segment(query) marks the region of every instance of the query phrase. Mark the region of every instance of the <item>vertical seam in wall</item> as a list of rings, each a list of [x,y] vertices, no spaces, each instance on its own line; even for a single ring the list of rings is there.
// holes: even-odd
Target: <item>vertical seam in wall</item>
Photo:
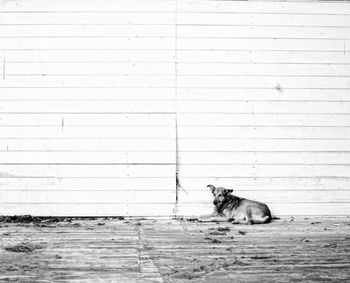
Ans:
[[[4,55],[3,60],[3,80],[5,80],[5,75],[6,77],[5,73],[6,75],[6,59]]]
[[[174,80],[175,102],[175,139],[176,160],[175,162],[176,166],[175,170],[176,177],[175,175],[176,181],[175,204],[174,213],[176,216],[178,209],[178,201],[179,179],[179,175],[178,177],[179,169],[179,163],[178,142],[178,105],[177,80],[177,0],[175,0],[174,21],[174,29],[175,27],[174,34],[174,65],[175,71],[174,76]]]

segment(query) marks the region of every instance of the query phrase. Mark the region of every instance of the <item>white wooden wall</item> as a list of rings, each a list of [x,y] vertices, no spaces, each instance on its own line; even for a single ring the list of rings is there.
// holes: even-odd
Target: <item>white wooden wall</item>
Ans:
[[[174,73],[174,3],[170,1],[149,1],[125,0],[121,1],[69,0],[30,0],[26,1],[0,1],[0,164],[0,214],[72,215],[169,215],[173,213],[175,198],[175,152]]]
[[[178,116],[179,158],[180,162],[179,169],[180,182],[185,191],[179,190],[179,212],[193,214],[210,212],[209,205],[212,201],[206,189],[207,184],[232,188],[237,195],[267,202],[275,215],[298,214],[318,214],[323,215],[350,214],[350,27],[350,3],[307,1],[296,2],[242,1],[178,1],[177,56]]]
[[[237,195],[267,202],[275,215],[298,214],[350,214],[350,2],[300,1],[296,2],[262,1],[150,0],[50,0],[8,1],[0,0],[0,214],[69,215],[162,215],[207,213],[211,208],[211,197],[206,188],[207,183],[235,189]],[[177,170],[181,186],[176,207],[175,174]]]

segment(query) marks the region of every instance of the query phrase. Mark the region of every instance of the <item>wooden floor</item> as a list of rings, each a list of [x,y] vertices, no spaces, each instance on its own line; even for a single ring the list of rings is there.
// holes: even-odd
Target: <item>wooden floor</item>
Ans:
[[[230,223],[218,223],[181,220],[109,219],[61,221],[56,223],[45,221],[33,223],[0,223],[0,280],[22,282],[201,282],[350,282],[350,217],[300,217],[296,218],[290,217],[276,220],[267,225],[234,225]]]

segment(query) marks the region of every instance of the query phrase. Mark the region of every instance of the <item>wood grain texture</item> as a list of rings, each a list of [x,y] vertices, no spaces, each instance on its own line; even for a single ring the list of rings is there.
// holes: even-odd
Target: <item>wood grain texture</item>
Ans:
[[[208,183],[235,188],[244,196],[260,199],[270,204],[275,214],[349,214],[350,97],[349,55],[350,5],[343,1],[204,1],[193,0],[93,1],[52,1],[34,0],[29,2],[2,1],[0,5],[0,202],[3,212],[66,215],[71,210],[77,215],[170,215],[174,213],[195,214],[210,208],[210,194],[203,191]],[[176,197],[176,173],[181,187]]]
[[[86,2],[54,1],[49,6],[43,0],[35,0],[30,3],[1,2],[0,21],[0,125],[0,151],[2,166],[0,170],[0,214],[70,215],[172,215],[175,204],[175,144],[175,119],[174,16],[174,1],[127,1],[98,3],[92,0]]]
[[[292,217],[288,216],[266,225],[233,225],[229,223],[198,222],[182,220],[165,219],[161,220],[130,218],[122,220],[101,218],[94,220],[75,219],[50,223],[50,219],[43,222],[25,223],[1,223],[0,259],[1,281],[52,281],[69,282],[73,281],[86,282],[96,281],[111,282],[202,282],[255,282],[259,281],[270,282],[282,282],[299,281],[318,282],[322,281],[333,282],[348,281],[350,277],[349,268],[349,219],[345,217]],[[11,252],[18,246],[33,252]]]
[[[211,213],[212,196],[205,186],[209,184],[233,188],[239,196],[267,202],[273,212],[280,215],[293,214],[349,214],[349,173],[346,158],[349,151],[347,135],[350,109],[348,103],[349,78],[347,49],[350,7],[348,3],[336,3],[312,1],[291,2],[267,1],[262,2],[218,1],[178,1],[177,56],[177,91],[179,167],[179,214],[191,215]]]

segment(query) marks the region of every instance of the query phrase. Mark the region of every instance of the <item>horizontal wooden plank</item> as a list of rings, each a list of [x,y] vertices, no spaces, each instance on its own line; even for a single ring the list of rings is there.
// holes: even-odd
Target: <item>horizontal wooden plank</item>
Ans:
[[[21,203],[23,204],[27,203],[44,204],[46,203],[55,204],[63,203],[68,204],[81,204],[85,203],[93,205],[96,204],[113,203],[117,205],[130,204],[152,204],[156,205],[159,203],[168,203],[175,199],[175,187],[168,189],[170,190],[154,191],[133,191],[131,187],[129,191],[67,191],[32,191],[22,188],[18,188],[18,190],[9,192],[7,191],[0,191],[0,204],[13,203]],[[147,184],[151,187],[151,183]]]
[[[234,164],[325,164],[350,164],[350,153],[344,152],[250,152],[183,152],[179,151],[179,162],[184,165],[189,164],[205,164],[212,165],[216,164],[220,165],[225,164],[229,165]],[[1,163],[95,163],[165,163],[174,162],[175,158],[175,152],[167,151],[169,152],[127,152],[70,152],[34,152],[28,151],[24,152],[18,151],[2,151],[0,154]]]
[[[266,138],[271,139],[325,139],[350,139],[350,127],[323,127],[301,126],[294,127],[286,126],[281,127],[275,126],[251,126],[243,125],[245,126],[217,127],[207,127],[203,126],[199,127],[194,126],[183,127],[178,129],[178,138],[183,139],[245,139],[262,139]],[[165,136],[167,131],[164,131]],[[3,137],[6,137],[5,132]]]
[[[235,188],[232,194],[240,197],[262,202],[266,203],[269,205],[281,203],[313,203],[318,202],[322,203],[324,202],[339,203],[350,202],[350,194],[346,191],[313,191],[311,190],[305,191],[247,191],[249,190],[240,191],[239,188]],[[186,190],[186,194],[184,191],[179,191],[179,205],[186,204],[206,204],[209,206],[213,206],[213,196],[208,188],[207,192],[204,190]],[[7,198],[12,199],[12,196],[4,198],[5,203]],[[16,199],[21,199],[18,195]],[[17,195],[15,192],[14,195]]]
[[[292,51],[339,51],[343,52],[344,48],[344,40],[324,39],[324,40],[290,39],[270,39],[245,38],[247,39],[231,38],[220,39],[214,38],[209,39],[207,38],[182,38],[177,41],[177,45],[179,49],[192,50],[253,50],[251,51],[260,50],[268,50],[273,51],[277,50]],[[6,44],[6,48],[15,48],[16,44],[16,39]],[[44,47],[49,48],[48,42],[46,38]],[[28,43],[28,47],[30,42],[26,40]]]
[[[218,62],[222,65],[229,63],[248,63],[252,64],[267,63],[271,64],[275,63],[284,64],[302,64],[300,63],[309,64],[346,64],[350,63],[350,55],[347,53],[323,51],[302,51],[298,50],[288,51],[268,51],[260,50],[262,51],[240,50],[180,50],[176,52],[179,63],[190,62],[194,62],[198,63],[207,62]],[[6,58],[10,53],[6,51]],[[16,51],[20,55],[23,51]],[[64,52],[60,51],[61,55]],[[281,68],[283,70],[282,65]]]
[[[5,67],[6,71],[6,76],[19,75],[33,75],[37,74],[56,75],[86,75],[91,74],[96,76],[105,74],[108,75],[125,75],[129,74],[142,75],[158,75],[166,74],[168,75],[175,74],[174,63],[87,63],[62,63],[58,64],[48,63],[43,63],[6,63]],[[3,72],[4,64],[2,64],[0,68],[1,72]],[[339,73],[335,69],[334,72]]]
[[[308,101],[215,101],[179,101],[178,106],[178,113],[233,113],[231,114],[267,113],[275,114],[282,113],[288,114],[292,113],[339,114],[345,114],[349,113],[350,107],[350,102]],[[24,101],[20,103],[16,101],[3,101],[1,104],[0,113],[89,113],[100,113],[104,114],[113,113],[141,112],[145,114],[150,113],[165,113],[174,112],[174,104],[170,101]]]
[[[18,5],[12,2],[5,2],[2,8],[3,12],[13,12],[18,13],[33,12],[37,11],[41,12],[50,11],[54,12],[67,11],[92,11],[96,12],[101,11],[109,12],[114,11],[140,11],[151,12],[166,11],[168,10],[173,11],[174,7],[173,1],[156,0],[156,1],[145,0],[141,1],[135,0],[126,0],[118,1],[118,3],[115,3],[108,0],[104,0],[98,3],[91,1],[87,2],[82,0],[75,1],[77,2],[73,4],[68,0],[58,1],[54,1],[50,4],[42,1],[43,0],[34,0],[31,4],[23,2]]]
[[[113,38],[98,38],[99,40],[92,38],[47,38],[43,39],[27,38],[18,39],[14,38],[9,38],[5,39],[0,39],[1,50],[14,49],[32,49],[37,50],[39,42],[42,49],[52,49],[56,50],[67,49],[79,50],[102,49],[117,49],[134,49],[138,50],[149,49],[162,49],[173,50],[174,42],[175,38],[118,38],[118,41]],[[303,39],[298,40],[294,39],[236,39],[227,39],[184,38],[178,41],[178,49],[183,50],[247,50],[247,48],[253,50],[262,50],[307,51],[338,51],[343,52],[344,46],[344,40],[307,40]]]
[[[152,164],[175,163],[175,157],[176,153],[171,151],[167,152],[130,152],[127,151],[123,152],[0,152],[0,163],[51,163],[58,164],[56,163],[81,164],[105,164],[114,163],[129,164],[138,163],[145,164],[143,163]]]
[[[89,37],[85,38],[70,37],[64,38],[1,38],[0,43],[1,49],[73,49],[78,49],[76,50],[85,49],[136,49],[140,50],[147,49],[173,49],[175,38],[162,37],[150,38],[132,37],[116,38],[98,37],[93,38]]]
[[[332,27],[289,27],[285,26],[281,27],[277,26],[272,27],[246,26],[242,27],[232,26],[215,26],[210,25],[206,26],[179,26],[177,29],[177,34],[179,38],[188,38],[192,37],[205,38],[274,38],[299,38],[314,39],[312,38],[321,39],[336,39],[345,38],[350,39],[345,35],[350,33],[350,27],[339,29]],[[14,31],[14,35],[16,35],[17,31]],[[0,30],[0,36],[2,33],[0,28]]]
[[[0,177],[11,178],[16,178],[47,177],[85,177],[89,178],[94,177],[132,177],[136,178],[141,177],[151,177],[170,178],[175,176],[175,165],[168,164],[156,165],[158,164],[150,165],[73,165],[32,165],[30,166],[22,164],[24,165],[0,165]]]
[[[240,25],[263,26],[313,26],[322,27],[326,26],[339,27],[350,26],[350,15],[344,15],[340,16],[336,15],[314,14],[305,15],[301,13],[291,14],[278,14],[250,13],[249,17],[244,13],[185,13],[177,12],[177,19],[178,26],[186,25],[231,25],[235,26]],[[125,11],[116,17],[114,13],[96,13],[96,11],[86,11],[83,13],[72,13],[68,12],[50,13],[26,13],[26,17],[20,17],[15,13],[5,13],[0,20],[2,24],[41,25],[49,24],[66,25],[119,25],[131,25],[135,24],[140,25],[172,25],[176,22],[173,11],[161,13],[158,11],[155,17],[153,13],[135,12],[129,12]]]
[[[172,25],[155,26],[145,25],[129,25],[125,26],[115,25],[111,26],[105,25],[95,25],[79,26],[73,25],[63,26],[59,25],[33,26],[29,25],[25,26],[19,26],[15,25],[9,26],[0,26],[0,37],[20,38],[33,37],[47,38],[54,37],[87,37],[91,36],[108,37],[175,37],[175,30]],[[280,27],[276,26],[272,27],[246,26],[181,26],[177,26],[177,34],[178,38],[268,38],[296,38],[319,39],[342,39],[340,38],[350,39],[345,36],[349,33],[350,27],[344,27],[340,29],[332,27],[317,27],[317,30],[313,27],[292,27],[284,26]]]
[[[20,103],[16,101],[5,101],[1,102],[0,113],[85,113],[117,113],[140,112],[145,114],[150,113],[165,113],[174,112],[174,104],[170,101],[139,101],[134,101],[24,101]],[[96,80],[92,80],[94,84]]]
[[[101,139],[105,138],[126,139],[175,139],[175,128],[171,125],[167,127],[130,127],[126,126],[120,127],[108,127],[104,126],[94,127],[67,127],[63,124],[57,127],[45,126],[36,127],[32,126],[2,127],[0,134],[0,138],[73,138],[96,138]]]
[[[175,88],[151,88],[147,87],[141,88],[123,88],[116,86],[115,87],[105,88],[105,87],[96,89],[96,88],[83,87],[78,89],[72,88],[53,88],[49,89],[45,88],[36,88],[34,92],[32,88],[5,88],[1,89],[0,100],[32,100],[36,101],[45,100],[87,100],[85,101],[94,100],[113,100],[117,101],[122,100],[174,100],[175,96]]]
[[[202,127],[184,127],[178,130],[178,139],[194,141],[199,139],[204,142],[212,140],[275,140],[276,143],[280,140],[320,140],[324,139],[329,141],[330,143],[334,140],[346,140],[350,139],[350,127],[306,127],[302,126],[298,127],[292,126],[281,127],[277,126],[249,126],[215,127]],[[175,139],[175,128],[172,126],[165,126],[161,127],[157,126],[150,126],[146,127],[142,126],[127,127],[121,126],[85,126],[67,127],[63,126],[14,126],[2,127],[0,135],[0,139],[116,139],[142,139],[146,140],[151,139],[164,139],[168,140]]]
[[[181,127],[195,127],[193,126],[202,127],[202,126],[209,127],[249,126],[306,126],[325,126],[323,127],[332,126],[350,126],[349,116],[346,114],[341,115],[325,114],[290,114],[286,113],[276,114],[257,114],[253,113],[249,114],[209,114],[182,114],[178,116],[178,125]],[[4,123],[7,118],[3,118]],[[3,115],[0,117],[7,117]]]
[[[340,203],[319,203],[294,203],[290,204],[286,203],[270,204],[269,206],[273,215],[278,215],[282,216],[287,215],[322,215],[326,216],[335,215],[345,215],[350,213],[350,205],[347,203],[338,204]],[[200,215],[207,214],[211,213],[213,209],[210,206],[201,204],[196,205],[190,204],[192,205],[182,205],[178,207],[178,215]]]
[[[225,151],[312,151],[350,151],[349,140],[285,140],[281,139],[276,142],[276,140],[253,140],[249,139],[235,140],[214,139],[208,140],[188,139],[178,140],[178,145],[181,151],[212,151],[216,152]]]
[[[350,177],[350,166],[348,165],[296,165],[223,165],[184,165],[179,166],[179,175],[185,177],[200,177],[204,178],[209,177],[319,177]]]
[[[337,190],[345,191],[348,189],[348,185],[350,178],[344,177],[342,178],[326,177],[272,177],[220,177],[207,177],[203,178],[183,177],[179,179],[181,186],[180,190],[201,190],[208,191],[207,185],[211,184],[241,191],[252,191],[280,191],[284,190],[293,191],[324,190],[331,191],[329,190],[339,191]]]
[[[162,75],[158,74],[156,75],[106,75],[96,76],[92,75],[74,76],[69,75],[55,76],[40,75],[30,76],[9,76],[4,80],[1,81],[0,88],[20,88],[33,87],[31,88],[40,87],[53,88],[76,87],[81,88],[92,87],[97,88],[104,87],[111,88],[109,87],[122,88],[128,87],[131,88],[139,88],[152,87],[159,88],[166,87],[164,88],[174,87],[174,75]]]
[[[226,165],[235,164],[326,164],[350,164],[350,152],[297,152],[180,152],[178,157],[181,164],[206,164],[210,165],[219,164],[228,164]],[[5,156],[7,155],[0,153],[0,156]],[[4,157],[0,157],[0,159],[7,159]],[[12,155],[16,155],[16,153],[11,153]]]
[[[299,64],[303,63],[314,64],[346,64],[350,63],[350,56],[348,53],[319,51],[310,52],[300,51],[259,51],[237,50],[232,51],[228,50],[177,50],[177,55],[178,63],[193,62],[197,63],[208,62],[218,62],[222,64],[233,63],[248,63],[252,64],[259,63]],[[41,50],[7,50],[2,53],[5,58],[5,63],[26,62],[47,62],[60,64],[64,62],[86,62],[86,64],[97,62],[109,63],[120,62],[171,62],[174,54],[174,50],[103,50],[103,52],[96,50]]]
[[[244,75],[249,76],[324,76],[334,77],[341,76],[348,76],[350,72],[350,65],[325,65],[321,69],[319,65],[297,64],[268,64],[270,65],[256,63],[250,64],[233,63],[229,64],[215,63],[192,63],[184,64],[178,63],[178,76],[202,75],[211,76],[240,76]],[[8,73],[14,72],[21,73],[21,68],[15,66],[16,70],[10,65]],[[21,66],[27,67],[28,64],[18,64]],[[31,71],[31,65],[28,69],[28,72]],[[49,72],[52,70],[46,71],[44,72]]]
[[[329,2],[322,2],[288,1],[278,2],[280,1],[262,2],[248,2],[250,3],[231,1],[206,1],[190,0],[192,1],[180,0],[177,7],[179,12],[189,12],[196,11],[194,12],[235,13],[233,14],[245,13],[249,14],[254,13],[262,14],[266,13],[289,14],[340,14],[338,15],[348,14],[348,3],[331,1]]]
[[[144,139],[103,139],[97,137],[90,139],[39,139],[35,138],[31,139],[0,139],[0,150],[4,151],[11,150],[26,150],[53,151],[57,150],[62,151],[115,151],[128,152],[139,151],[174,151],[175,147],[175,139],[149,139],[146,143]]]
[[[72,127],[63,125],[61,126],[14,126],[2,127],[0,134],[0,138],[48,138],[52,139],[59,138],[65,139],[70,138],[92,138],[107,139],[111,138],[118,139],[175,139],[175,128],[173,125],[160,127],[158,126],[136,126],[132,127],[122,126],[118,127],[112,126],[88,126],[80,127],[81,126]],[[300,126],[296,127],[260,126],[214,127],[183,127],[178,130],[178,139],[263,139],[324,139],[329,140],[346,139],[350,139],[350,127],[322,127]]]
[[[131,177],[91,178],[34,178],[0,178],[0,189],[4,191],[9,191],[8,193],[11,194],[11,191],[21,189],[35,191],[83,191],[81,192],[90,191],[113,191],[147,191],[151,190],[156,191],[169,190],[173,190],[176,186],[174,177],[164,178],[153,177],[136,178]]]
[[[184,88],[200,87],[201,88],[207,87],[212,88],[275,88],[279,85],[281,89],[286,88],[350,88],[350,79],[347,77],[295,77],[289,76],[285,77],[273,76],[238,76],[240,77],[234,76],[193,76],[183,77],[179,76],[177,81],[179,87]]]
[[[178,13],[177,19],[180,24],[187,25],[203,25],[207,26],[218,25],[230,25],[234,26],[238,25],[261,26],[279,26],[277,27],[284,26],[307,26],[324,27],[324,26],[339,27],[350,26],[350,15],[335,15],[317,14],[317,8],[310,14],[304,14],[305,9],[305,5],[300,8],[299,12],[293,14],[285,11],[278,13],[279,12],[273,13],[256,12],[250,13],[249,11],[253,11],[254,7],[248,11],[234,13],[204,13],[187,13]],[[276,3],[276,5],[280,5],[281,9],[283,9],[281,3]],[[207,12],[214,11],[212,10],[208,10]]]
[[[102,25],[100,24],[121,25],[171,25],[175,23],[175,19],[173,11],[152,13],[153,12],[145,12],[138,9],[140,1],[137,2],[139,3],[133,7],[139,11],[124,11],[120,13],[113,13],[112,11],[103,13],[99,13],[95,10],[87,11],[85,6],[84,12],[79,12],[73,13],[69,10],[56,12],[52,10],[48,13],[42,12],[36,13],[32,12],[26,13],[23,11],[26,17],[19,17],[15,10],[11,13],[3,13],[0,20],[0,24],[27,25],[36,25],[40,24],[48,26],[53,24],[60,25]],[[106,7],[104,8],[110,7],[110,2]],[[61,8],[65,7],[62,4]]]
[[[314,113],[323,113],[332,114],[334,113],[345,114],[349,113],[350,107],[350,102],[333,102],[311,101],[237,101],[180,101],[178,104],[178,112],[182,113],[250,113],[269,113],[273,114],[278,113],[303,113],[307,114]],[[5,109],[7,101],[2,108]],[[271,85],[276,82],[271,81]],[[320,78],[319,81],[323,81]]]
[[[236,89],[224,88],[216,88],[214,93],[212,88],[186,88],[177,90],[178,96],[178,100],[194,100],[198,101],[202,100],[219,101],[235,101],[239,100],[243,101],[256,100],[293,101],[293,100],[302,101],[349,101],[348,93],[348,89],[335,89],[337,88],[329,89],[318,88],[312,89],[284,88],[277,84],[273,88],[267,89],[259,88],[261,89],[247,88]],[[4,90],[4,92],[8,90]]]
[[[0,207],[0,215],[23,215],[30,214],[34,216],[122,216],[120,215],[129,216],[169,216],[173,215],[174,203],[158,204],[157,205],[151,204],[112,204],[105,203],[97,204],[53,204],[45,203],[39,204],[25,203],[21,204],[15,203],[13,204],[2,204]]]
[[[302,126],[321,127],[350,126],[350,122],[347,114],[341,114],[337,115],[331,114],[315,114],[313,115],[301,114],[221,114],[220,115],[207,113],[209,114],[179,114],[177,123],[180,128],[184,127],[221,127],[244,126],[289,126],[293,127]],[[156,126],[161,127],[170,127],[175,125],[175,114],[131,114],[100,114],[96,115],[86,114],[43,114],[39,115],[35,114],[0,114],[0,126],[33,125],[62,126],[62,119],[65,126],[100,126],[133,127],[137,126],[152,127]]]
[[[70,100],[88,101],[109,100],[107,101],[134,100],[139,100],[143,101],[152,100],[175,100],[175,88],[135,88],[118,88],[117,93],[115,88],[100,88],[98,89],[86,87],[81,89],[67,88],[58,88],[44,89],[36,88],[34,92],[32,88],[5,88],[1,89],[0,100],[33,100],[37,101],[48,100],[60,101],[61,100],[72,101]],[[218,101],[237,101],[258,100],[289,101],[293,100],[302,101],[349,101],[348,93],[348,89],[291,89],[279,88],[278,85],[270,89],[254,89],[250,88],[242,89],[215,89],[215,96],[212,89],[199,88],[195,89],[183,88],[185,89],[177,89],[178,100],[192,100],[199,101],[203,100]]]
[[[172,25],[159,25],[155,26],[147,25],[126,25],[120,26],[116,25],[112,26],[99,25],[75,26],[77,25],[65,26],[50,25],[38,26],[27,25],[19,26],[15,25],[9,26],[11,25],[1,26],[0,24],[0,37],[54,37],[52,36],[66,37],[77,36],[75,37],[94,36],[125,36],[154,37],[162,36],[167,37],[173,37],[175,33],[175,30]]]
[[[32,125],[33,126],[57,126],[62,127],[62,122],[65,127],[87,126],[96,127],[106,126],[125,127],[135,127],[139,126],[146,127],[175,127],[175,114],[131,114],[101,114],[97,115],[85,114],[43,114],[39,115],[35,114],[4,114],[0,115],[0,126],[14,126],[19,125],[28,126]]]
[[[100,62],[113,64],[117,62],[121,63],[134,62],[172,62],[174,53],[174,50],[103,50],[103,53],[99,50],[42,50],[39,49],[35,50],[10,50],[2,51],[2,56],[5,57],[5,63],[34,62],[47,62],[59,64],[66,62],[79,62],[87,64]],[[346,58],[346,54],[342,57]]]

